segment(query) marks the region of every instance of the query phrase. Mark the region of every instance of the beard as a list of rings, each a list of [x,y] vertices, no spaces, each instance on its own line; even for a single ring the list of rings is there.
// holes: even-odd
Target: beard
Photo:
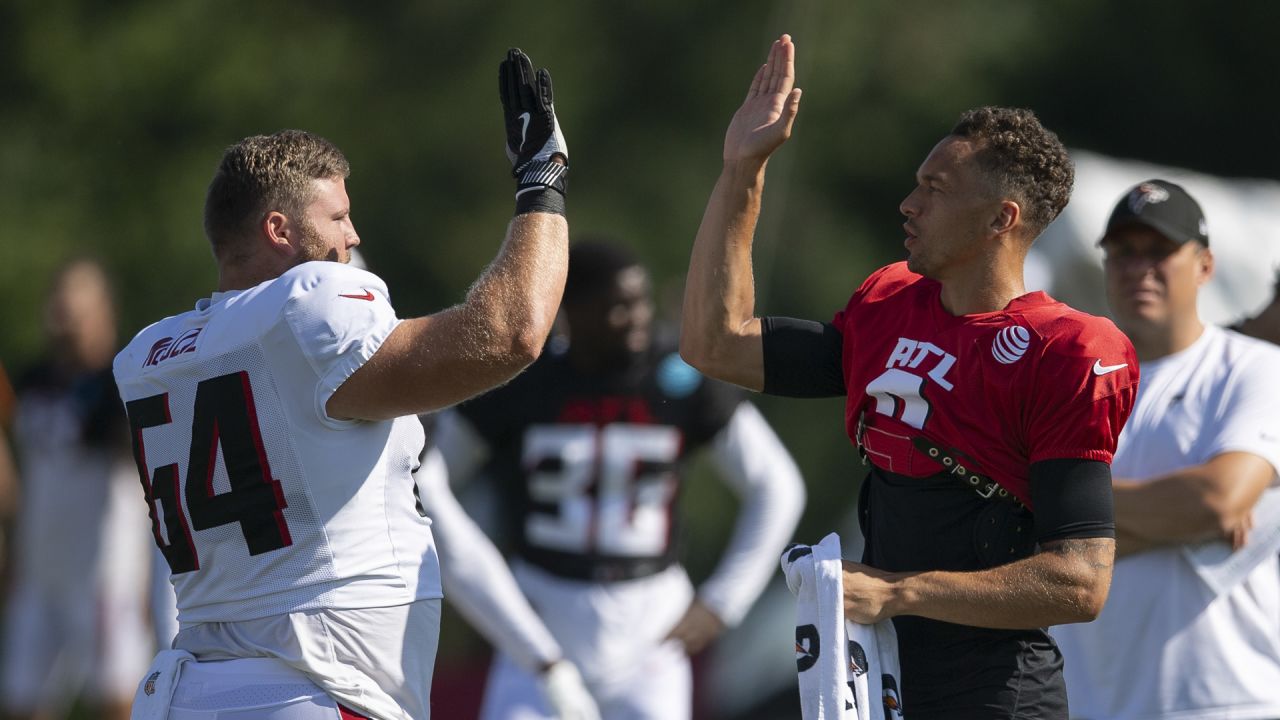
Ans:
[[[309,221],[302,219],[299,223],[302,236],[299,242],[298,264],[311,261],[326,261],[347,263],[349,258],[343,257],[337,248],[329,247],[321,240],[318,230]]]

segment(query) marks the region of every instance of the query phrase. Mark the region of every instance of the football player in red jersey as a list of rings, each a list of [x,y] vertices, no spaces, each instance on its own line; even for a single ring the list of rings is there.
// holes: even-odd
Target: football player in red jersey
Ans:
[[[909,718],[1067,718],[1061,657],[1045,627],[1094,619],[1106,600],[1115,550],[1109,463],[1135,397],[1138,373],[1133,347],[1109,321],[1083,314],[1023,286],[1023,260],[1032,242],[1069,200],[1074,172],[1064,147],[1027,109],[983,108],[967,112],[922,162],[915,187],[902,203],[908,259],[873,272],[830,323],[755,316],[751,250],[768,157],[789,137],[802,94],[794,85],[794,45],[785,34],[775,44],[725,134],[723,171],[709,200],[693,249],[685,298],[681,353],[704,373],[765,393],[805,397],[846,395],[846,427],[871,467],[859,497],[866,548],[862,563],[845,562],[845,615],[854,622],[871,623],[891,618],[899,636],[904,710]]]

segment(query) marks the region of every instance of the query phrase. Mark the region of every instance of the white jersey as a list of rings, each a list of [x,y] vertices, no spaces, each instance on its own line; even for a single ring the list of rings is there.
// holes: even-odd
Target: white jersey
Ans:
[[[1280,569],[1273,554],[1230,592],[1218,596],[1198,576],[1178,546],[1129,555],[1116,561],[1109,597],[1100,617],[1093,622],[1052,628],[1064,658],[1071,717],[1097,719],[1175,718],[1182,720],[1280,718]],[[1140,365],[1141,381],[1135,407],[1120,437],[1112,469],[1117,478],[1147,479],[1204,463],[1222,453],[1238,451],[1256,454],[1280,469],[1280,348],[1232,332],[1209,326],[1189,349]]]
[[[169,563],[182,623],[239,621],[304,610],[385,607],[441,596],[438,563],[428,521],[416,502],[412,474],[423,445],[423,431],[415,416],[377,422],[338,420],[327,415],[326,403],[339,386],[376,352],[398,323],[383,282],[373,274],[338,263],[320,261],[301,264],[277,278],[246,290],[216,293],[191,311],[148,326],[117,356],[113,370],[127,410],[156,539]]]

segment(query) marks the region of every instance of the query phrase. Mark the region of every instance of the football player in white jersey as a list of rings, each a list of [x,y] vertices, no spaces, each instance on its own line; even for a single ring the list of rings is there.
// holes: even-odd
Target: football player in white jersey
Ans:
[[[427,718],[440,618],[441,579],[428,521],[417,501],[412,477],[424,440],[416,414],[447,406],[508,380],[539,356],[563,289],[567,249],[564,195],[567,148],[555,117],[550,76],[514,49],[500,65],[500,91],[516,188],[516,212],[499,253],[459,305],[426,317],[399,320],[379,277],[345,265],[358,239],[345,186],[348,162],[335,146],[314,134],[293,130],[244,139],[227,150],[206,195],[205,226],[219,270],[219,288],[191,311],[148,326],[116,358],[114,371],[126,408],[155,537],[171,568],[181,624],[172,652],[160,654],[135,694],[134,716],[182,718]]]

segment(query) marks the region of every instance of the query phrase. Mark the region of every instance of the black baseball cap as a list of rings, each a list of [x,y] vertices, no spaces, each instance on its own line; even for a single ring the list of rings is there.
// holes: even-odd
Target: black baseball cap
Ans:
[[[1108,220],[1104,237],[1119,227],[1136,224],[1149,226],[1179,245],[1193,240],[1208,246],[1207,224],[1200,206],[1180,185],[1160,179],[1150,179],[1134,186],[1117,203]]]

